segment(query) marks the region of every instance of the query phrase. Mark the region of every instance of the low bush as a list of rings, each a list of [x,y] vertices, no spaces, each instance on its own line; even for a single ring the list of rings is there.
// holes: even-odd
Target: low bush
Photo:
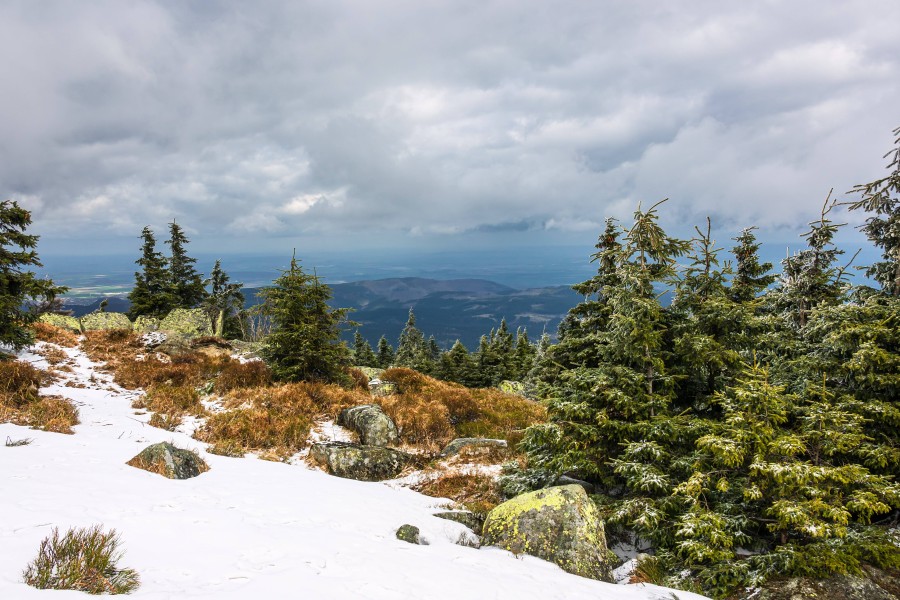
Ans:
[[[369,378],[364,371],[358,368],[352,367],[347,369],[347,374],[350,381],[350,385],[351,389],[355,389],[369,391]]]
[[[50,536],[42,541],[37,556],[24,570],[23,577],[26,584],[41,589],[74,590],[95,594],[128,594],[139,587],[139,576],[134,570],[119,568],[117,564],[123,553],[119,550],[120,540],[115,530],[104,532],[99,525],[88,528],[70,529],[61,537],[58,529],[54,528]]]
[[[68,330],[47,323],[39,322],[34,322],[31,326],[33,332],[36,340],[51,343],[65,347],[75,347],[78,343],[78,335]]]

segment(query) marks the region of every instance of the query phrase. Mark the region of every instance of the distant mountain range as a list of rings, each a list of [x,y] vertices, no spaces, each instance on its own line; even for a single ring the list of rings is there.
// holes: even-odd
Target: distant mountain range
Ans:
[[[555,336],[558,325],[569,309],[580,301],[582,297],[567,286],[559,286],[519,290],[487,280],[472,279],[439,280],[423,278],[392,278],[331,285],[334,306],[352,308],[351,319],[359,323],[359,331],[374,346],[383,334],[394,346],[408,318],[409,308],[414,309],[418,328],[428,336],[433,335],[441,347],[448,348],[459,338],[470,350],[477,347],[480,337],[498,326],[504,317],[510,329],[526,328],[532,340],[537,340],[544,330]],[[66,306],[80,316],[98,308],[102,297],[85,304],[70,303]],[[126,298],[109,297],[108,311],[126,312],[130,306]],[[248,306],[256,305],[258,288],[244,288]],[[344,335],[349,341],[353,334],[352,329]]]

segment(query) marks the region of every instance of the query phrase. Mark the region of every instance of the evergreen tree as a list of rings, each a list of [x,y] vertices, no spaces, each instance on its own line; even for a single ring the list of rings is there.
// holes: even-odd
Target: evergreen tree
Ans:
[[[1,201],[0,206],[0,344],[8,345],[14,350],[18,350],[33,342],[28,325],[37,319],[39,313],[25,309],[27,303],[42,302],[50,306],[57,296],[66,292],[67,288],[54,285],[50,279],[39,279],[27,268],[42,265],[35,250],[39,236],[24,233],[31,222],[31,214],[13,201]]]
[[[748,302],[754,299],[776,281],[777,277],[770,273],[773,265],[767,262],[760,264],[758,253],[760,246],[753,232],[757,227],[751,227],[743,230],[740,235],[733,239],[739,244],[732,249],[736,262],[736,266],[731,285],[731,298],[737,302]]]
[[[341,328],[347,321],[346,316],[349,310],[344,308],[332,309],[327,305],[331,297],[330,288],[319,280],[316,274],[310,275],[303,271],[296,257],[292,257],[289,269],[284,271],[271,287],[261,291],[262,313],[271,320],[272,332],[267,338],[262,354],[277,379],[288,381],[342,381],[345,377],[343,368],[349,365],[350,357],[348,348],[340,339]]]
[[[891,158],[888,168],[893,170],[888,176],[869,183],[856,186],[852,191],[860,193],[862,197],[857,201],[850,203],[849,210],[862,210],[871,214],[861,228],[872,243],[882,251],[883,261],[874,264],[866,270],[866,274],[878,282],[886,294],[895,297],[900,297],[900,127],[894,130],[896,148],[884,155]]]
[[[384,369],[391,367],[394,364],[395,354],[394,350],[384,335],[382,335],[377,345],[377,366]]]
[[[171,290],[176,307],[185,308],[193,308],[200,305],[206,297],[205,286],[201,275],[193,268],[197,260],[188,256],[185,247],[188,241],[182,228],[174,221],[169,224],[170,238],[166,243],[170,248],[170,256],[168,262]]]
[[[395,361],[396,365],[410,368],[422,372],[428,371],[428,348],[424,335],[416,326],[416,319],[412,308],[410,308],[407,322],[400,335],[396,352]]]
[[[240,283],[231,283],[228,274],[222,270],[220,260],[216,260],[209,278],[203,283],[210,288],[205,297],[203,304],[209,315],[210,321],[216,336],[240,337],[241,329],[239,319],[246,299],[240,290],[244,286]]]
[[[147,316],[161,318],[167,315],[175,306],[175,298],[172,294],[166,260],[161,253],[156,251],[156,239],[149,226],[144,226],[141,235],[142,242],[141,257],[135,262],[142,270],[135,272],[135,284],[128,297],[130,301],[129,317],[133,320],[140,316]]]
[[[533,366],[537,352],[537,348],[530,342],[526,328],[517,330],[515,347],[513,359],[513,372],[510,378],[519,381],[526,379]]]
[[[357,330],[354,334],[352,350],[352,361],[355,366],[362,366],[373,367],[378,366],[378,359],[368,341],[363,337],[361,333]]]
[[[436,367],[436,374],[439,379],[456,382],[466,386],[473,387],[478,383],[475,377],[475,364],[467,348],[457,339],[450,350],[442,354]]]

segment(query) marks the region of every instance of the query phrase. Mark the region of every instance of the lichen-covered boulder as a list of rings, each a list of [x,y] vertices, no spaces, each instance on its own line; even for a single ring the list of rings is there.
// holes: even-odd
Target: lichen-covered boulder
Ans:
[[[208,465],[196,453],[189,450],[180,449],[169,443],[164,442],[149,446],[136,456],[126,463],[131,466],[162,475],[170,479],[186,479],[195,477],[209,470]]]
[[[766,582],[762,587],[744,591],[732,596],[733,600],[777,600],[900,600],[900,578],[897,573],[892,574],[867,565],[863,567],[864,576],[843,575],[819,580],[808,578],[777,579]]]
[[[371,446],[387,446],[396,445],[399,441],[399,436],[397,428],[394,422],[378,405],[370,404],[362,405],[342,410],[336,423],[358,433],[361,444]]]
[[[371,380],[369,383],[369,390],[372,395],[378,397],[387,396],[396,393],[397,389],[394,383],[386,381],[377,378]]]
[[[339,477],[363,481],[380,481],[396,477],[413,459],[412,455],[393,449],[374,446],[364,446],[343,442],[326,442],[313,444],[310,449],[309,456],[311,460],[325,467],[329,473]]]
[[[50,325],[77,333],[81,333],[81,327],[77,318],[71,316],[49,313],[45,313],[40,316],[40,322],[46,323]]]
[[[453,521],[461,524],[472,530],[475,534],[480,535],[482,534],[485,517],[470,511],[460,510],[456,511],[446,511],[434,513],[435,517]]]
[[[137,333],[149,333],[158,331],[160,320],[157,318],[145,315],[140,315],[135,320],[133,324],[133,330]]]
[[[132,323],[124,313],[108,312],[93,312],[81,317],[80,322],[82,331],[122,329],[132,330],[133,326]]]
[[[408,524],[403,524],[396,532],[397,539],[408,543],[419,545],[420,543],[420,532],[419,528]]]
[[[483,528],[483,543],[503,548],[517,554],[529,554],[557,564],[565,571],[584,577],[612,582],[609,555],[606,543],[604,526],[597,509],[582,487],[575,485],[567,485],[539,490],[521,495],[494,508],[488,515]]]
[[[162,331],[176,333],[186,336],[192,337],[197,336],[210,336],[213,334],[210,320],[206,312],[202,309],[188,309],[178,308],[170,312],[159,324],[159,330]]]
[[[459,453],[463,448],[477,452],[489,452],[495,449],[504,449],[508,447],[507,440],[484,438],[456,438],[449,443],[439,455],[443,457],[448,457]]]
[[[383,373],[384,369],[374,367],[362,366],[355,366],[353,367],[363,372],[370,380],[378,378]]]

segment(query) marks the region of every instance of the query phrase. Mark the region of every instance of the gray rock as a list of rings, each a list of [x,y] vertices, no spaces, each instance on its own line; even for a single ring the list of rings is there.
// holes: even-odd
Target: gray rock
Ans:
[[[149,446],[136,456],[126,463],[131,466],[162,475],[170,479],[186,479],[195,477],[209,470],[208,465],[194,452],[188,450],[180,449],[169,443],[164,442]]]
[[[391,395],[397,392],[396,384],[376,378],[371,380],[369,383],[369,390],[371,395],[377,397],[382,397]]]
[[[768,581],[761,588],[743,592],[733,596],[733,600],[774,600],[900,600],[900,578],[896,572],[892,574],[870,566],[863,566],[864,576],[843,575],[819,580],[807,578],[794,578]]]
[[[596,489],[595,485],[583,480],[564,475],[560,475],[553,484],[557,486],[570,485],[578,485],[584,488],[587,493],[590,494],[595,493]]]
[[[159,326],[159,319],[145,315],[140,315],[135,320],[133,324],[133,330],[137,333],[145,333],[156,332]]]
[[[478,438],[456,438],[449,443],[439,455],[443,457],[448,457],[457,454],[464,448],[479,450],[486,453],[493,449],[498,448],[504,449],[508,447],[507,441],[500,439]]]
[[[396,535],[397,539],[406,542],[417,545],[421,543],[420,538],[420,532],[419,528],[408,524],[404,524],[397,530]]]
[[[338,425],[352,429],[358,433],[362,445],[373,446],[387,446],[396,445],[399,441],[398,431],[394,422],[383,411],[378,405],[370,404],[357,406],[342,410],[337,421]]]
[[[453,521],[462,524],[471,529],[473,533],[481,536],[485,520],[485,516],[468,511],[445,511],[443,512],[435,513],[434,516],[440,518]]]
[[[213,334],[212,327],[209,317],[203,309],[184,309],[181,308],[172,310],[159,324],[159,330],[162,331],[180,334],[187,337],[210,336]]]
[[[81,326],[77,318],[70,316],[51,313],[45,313],[40,316],[40,321],[57,327],[77,333],[81,333]]]
[[[483,545],[499,546],[516,554],[528,554],[555,563],[568,572],[585,577],[611,582],[611,566],[606,542],[604,526],[597,509],[583,488],[577,485],[568,485],[539,490],[521,495],[494,508],[488,515],[483,528]]]
[[[393,449],[374,446],[366,446],[341,442],[327,442],[314,444],[310,448],[309,457],[315,462],[325,467],[329,473],[339,477],[365,481],[380,481],[395,477],[414,459],[412,455]]]
[[[83,331],[122,329],[132,330],[133,326],[131,322],[124,313],[106,312],[93,312],[81,317],[80,322]]]

